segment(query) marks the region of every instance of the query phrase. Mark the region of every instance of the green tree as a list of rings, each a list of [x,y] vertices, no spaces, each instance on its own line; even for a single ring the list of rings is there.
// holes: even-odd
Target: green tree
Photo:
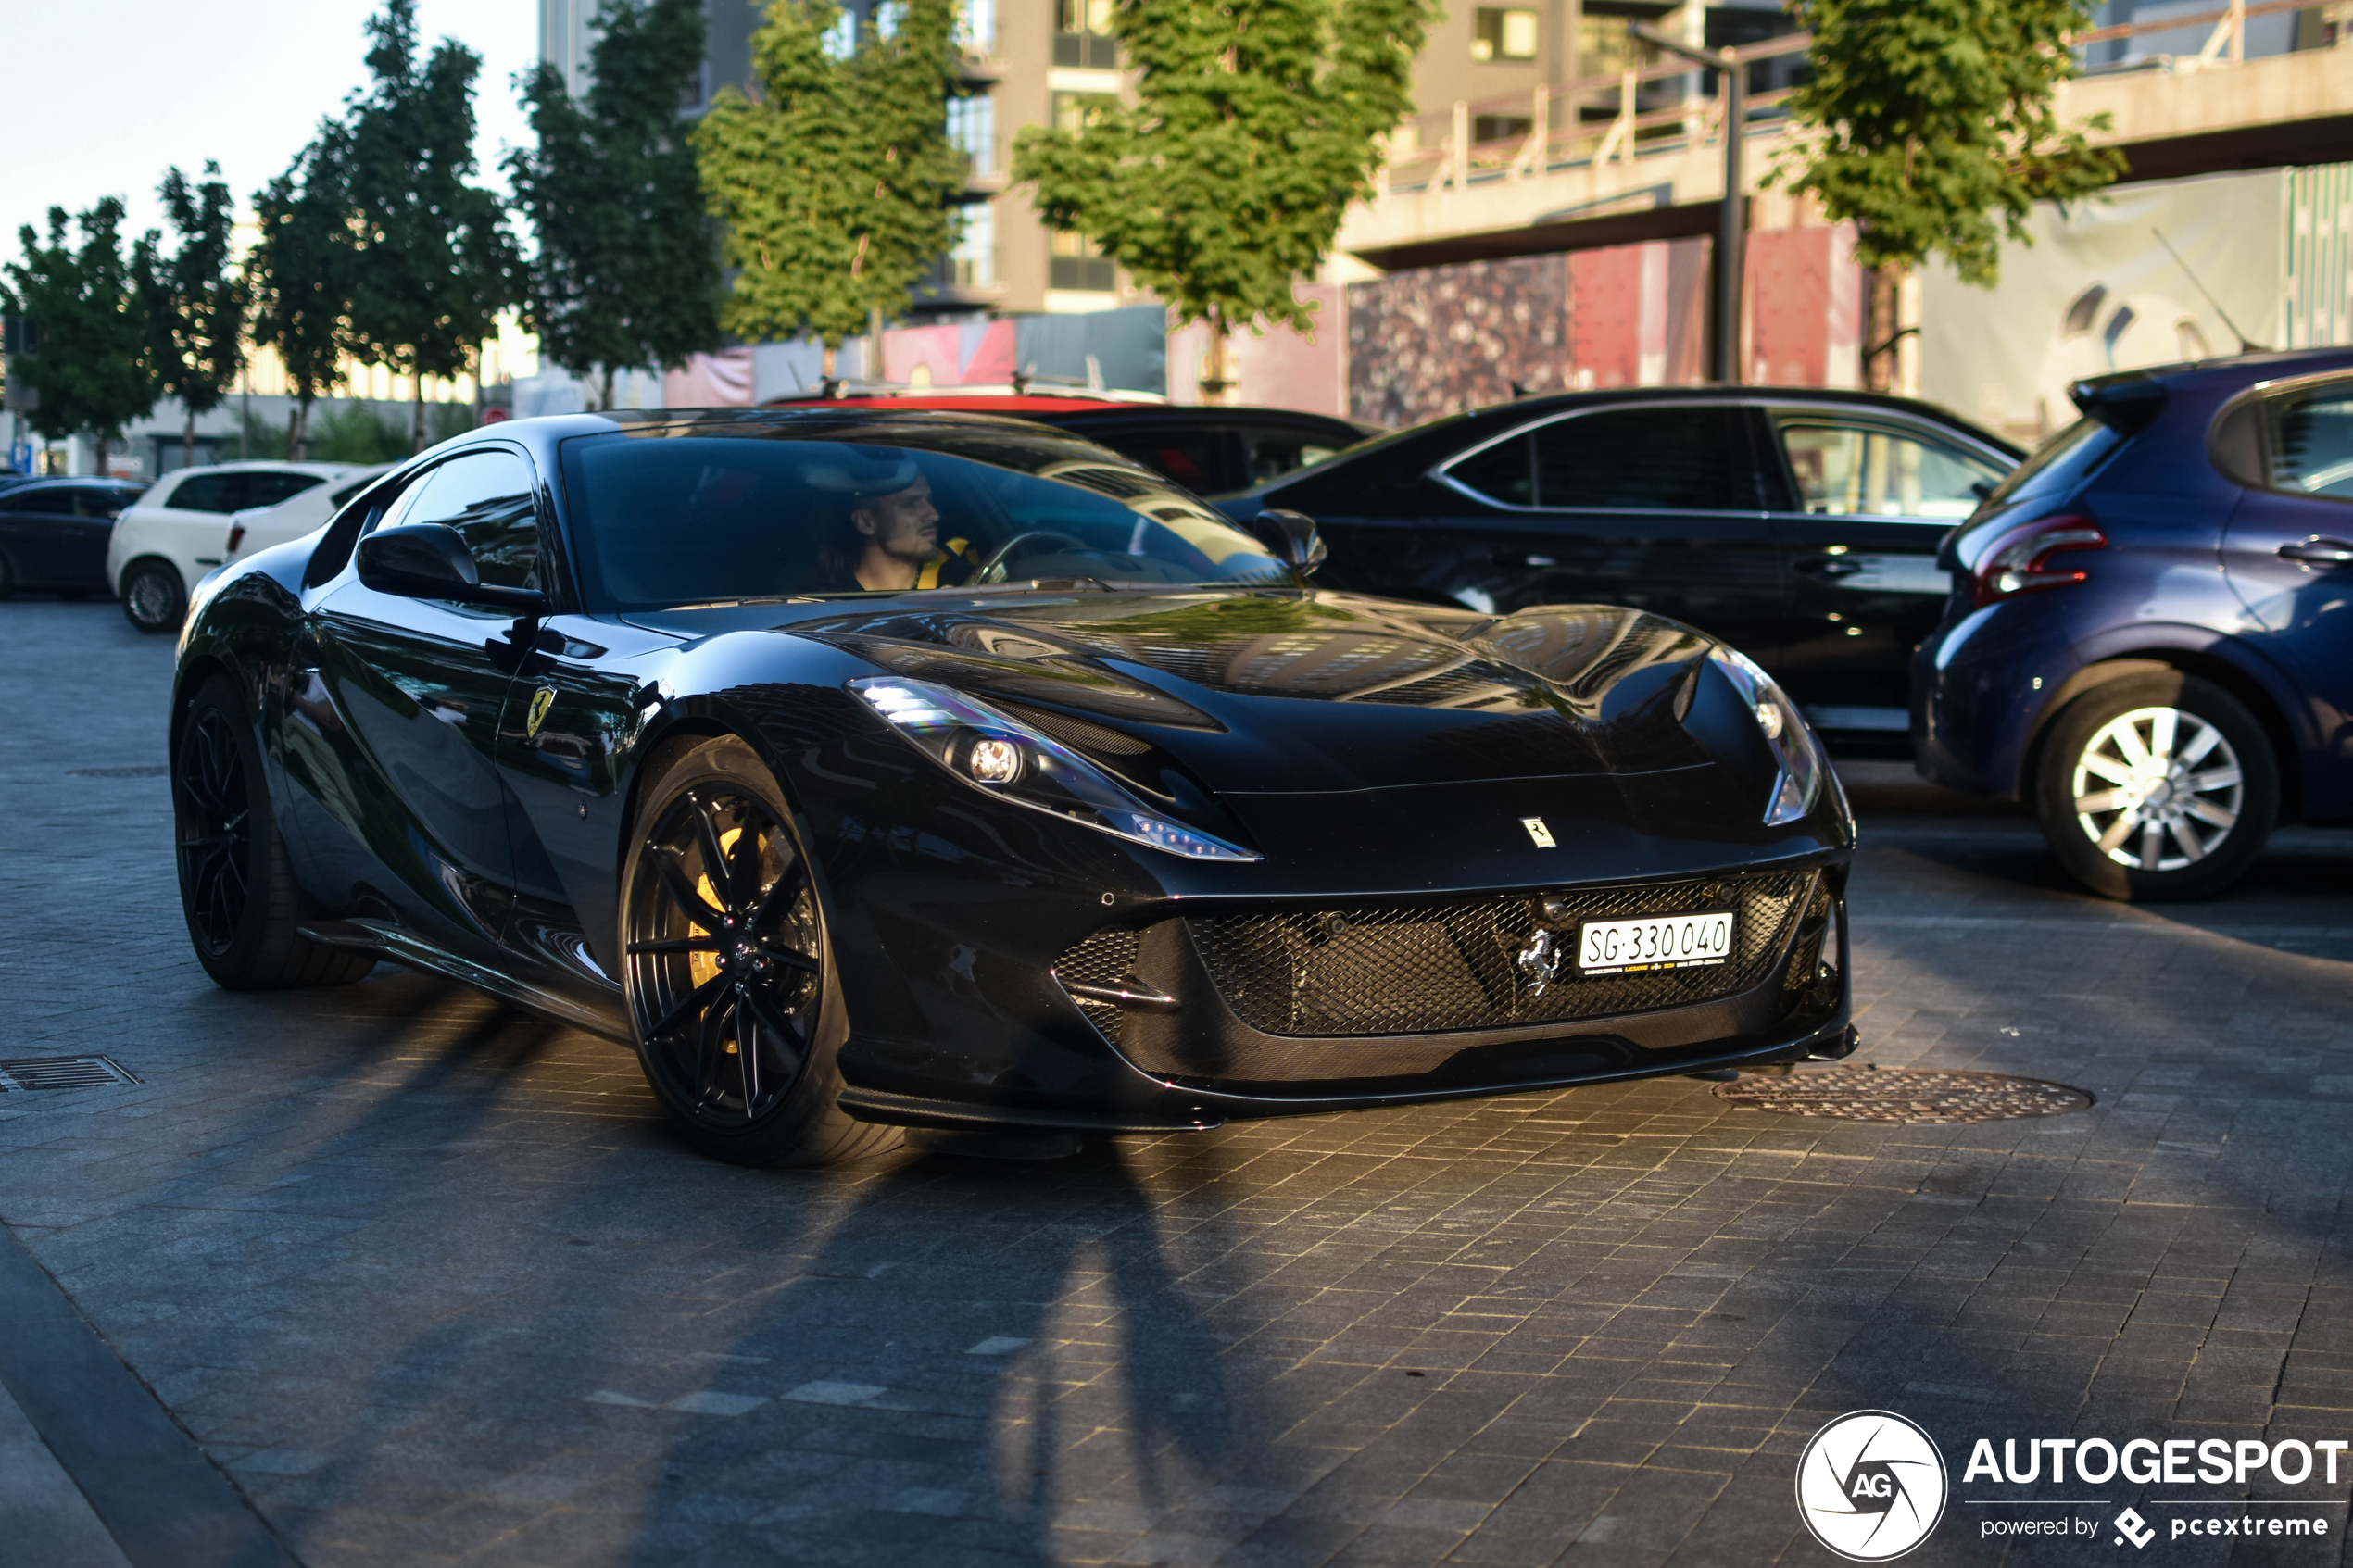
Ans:
[[[708,208],[725,224],[724,261],[738,271],[722,311],[723,325],[743,339],[782,338],[806,330],[824,342],[825,374],[832,376],[838,344],[876,318],[903,315],[914,286],[957,237],[951,201],[963,184],[963,161],[947,137],[946,105],[961,90],[953,0],[910,0],[879,13],[888,25],[867,29],[846,56],[829,51],[827,40],[842,12],[831,0],[773,0],[754,44],[754,92],[724,89],[694,134]]]
[[[217,163],[207,162],[203,184],[193,185],[176,166],[170,169],[158,191],[175,232],[178,246],[169,259],[151,252],[153,264],[141,270],[139,291],[147,307],[152,347],[161,392],[179,399],[184,411],[182,464],[193,463],[195,420],[221,404],[244,362],[243,337],[247,303],[245,282],[232,266],[233,203]]]
[[[298,460],[308,455],[309,415],[317,398],[336,383],[344,352],[353,263],[351,227],[332,138],[325,132],[302,151],[290,169],[252,197],[259,236],[245,262],[245,282],[252,307],[251,335],[256,345],[276,350],[295,399],[286,434],[286,454]]]
[[[1814,194],[1829,218],[1858,223],[1857,259],[1870,268],[1915,268],[1932,253],[1944,255],[1964,281],[1988,287],[1997,280],[2001,240],[2027,241],[2024,220],[2036,200],[2068,201],[2095,193],[2125,170],[2120,153],[2090,145],[2085,132],[2107,129],[2105,115],[2072,128],[2061,126],[2054,106],[2056,85],[2078,72],[2066,35],[2090,25],[2082,0],[1793,0],[1792,7],[1813,32],[1809,78],[1790,101],[1793,119],[1815,134],[1799,149],[1793,190]]]
[[[347,120],[324,129],[325,154],[342,170],[341,186],[352,232],[348,340],[355,358],[416,378],[412,439],[418,451],[427,444],[423,378],[457,376],[471,368],[499,311],[512,302],[518,258],[497,195],[475,183],[473,89],[480,56],[447,38],[421,63],[414,0],[387,0],[384,10],[366,24],[373,42],[366,58],[374,82],[349,101]]]
[[[39,350],[11,362],[9,374],[32,387],[38,399],[29,417],[35,431],[51,441],[83,433],[94,438],[98,472],[106,471],[108,446],[121,438],[123,426],[151,411],[160,393],[146,319],[135,282],[143,270],[152,267],[153,234],[142,237],[126,256],[120,232],[125,207],[111,195],[71,220],[82,236],[78,246],[67,237],[68,215],[62,207],[50,207],[45,245],[30,223],[19,230],[20,260],[6,264],[9,309],[31,318],[40,330]]]
[[[1213,381],[1224,390],[1226,339],[1234,329],[1280,323],[1312,332],[1315,319],[1292,288],[1326,258],[1349,204],[1368,192],[1386,152],[1381,141],[1410,111],[1411,69],[1438,7],[1428,0],[1127,0],[1114,12],[1113,30],[1139,75],[1134,104],[1103,107],[1084,127],[1026,128],[1016,140],[1013,178],[1034,183],[1047,222],[1085,235],[1170,305],[1180,324],[1203,320],[1213,334]]]
[[[546,62],[521,81],[538,146],[510,150],[506,160],[517,204],[537,235],[537,254],[522,273],[523,314],[547,359],[600,386],[599,406],[611,407],[615,371],[639,366],[673,367],[719,342],[717,245],[699,191],[695,156],[679,119],[680,89],[703,58],[706,30],[700,0],[616,0],[604,11],[591,57],[594,82],[583,105],[570,97],[560,73]]]

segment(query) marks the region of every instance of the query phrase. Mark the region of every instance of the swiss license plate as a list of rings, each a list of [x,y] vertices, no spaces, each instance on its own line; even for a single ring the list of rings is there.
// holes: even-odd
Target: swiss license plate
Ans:
[[[1729,957],[1733,920],[1730,909],[1665,916],[1587,922],[1580,928],[1578,947],[1579,971],[1585,975],[1656,971],[1725,964]]]

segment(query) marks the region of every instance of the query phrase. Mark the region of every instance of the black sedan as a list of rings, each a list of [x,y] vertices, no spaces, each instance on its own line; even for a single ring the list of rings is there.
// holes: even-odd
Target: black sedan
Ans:
[[[1807,727],[1755,665],[1689,627],[1623,608],[1554,608],[1506,617],[1322,593],[1307,585],[1322,546],[1306,518],[1271,513],[1254,538],[1138,465],[1065,434],[988,416],[859,410],[584,415],[510,422],[438,446],[356,497],[321,533],[236,563],[199,590],[178,666],[171,750],[182,890],[198,957],[231,989],[346,983],[389,958],[634,1046],[660,1103],[698,1148],[746,1163],[816,1162],[881,1147],[901,1128],[1133,1131],[1835,1055],[1852,1049],[1843,905],[1852,820]]]
[[[71,598],[113,592],[107,572],[107,554],[116,518],[138,499],[145,487],[135,483],[92,478],[35,480],[0,487],[0,598],[19,589],[53,591]]]
[[[1316,515],[1333,549],[1332,583],[1349,589],[1508,611],[1541,603],[1598,601],[1641,608],[1694,625],[1738,646],[1766,666],[1824,731],[1900,737],[1906,730],[1908,654],[1938,621],[1950,581],[1934,561],[1939,542],[2022,457],[2016,447],[1923,403],[1862,393],[1768,388],[1657,388],[1527,398],[1420,426],[1266,484],[1225,507],[1239,519],[1268,506]]]

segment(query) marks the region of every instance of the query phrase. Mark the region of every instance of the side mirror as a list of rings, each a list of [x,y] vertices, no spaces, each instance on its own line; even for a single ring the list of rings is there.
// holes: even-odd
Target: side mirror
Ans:
[[[421,523],[382,528],[361,538],[357,548],[358,575],[364,585],[375,591],[404,597],[433,599],[510,610],[518,615],[545,614],[550,607],[545,595],[536,590],[480,583],[477,565],[460,533],[445,524]]]
[[[1261,538],[1271,547],[1278,559],[1297,577],[1303,581],[1325,562],[1329,553],[1314,520],[1302,513],[1290,509],[1271,508],[1259,513],[1252,521]]]

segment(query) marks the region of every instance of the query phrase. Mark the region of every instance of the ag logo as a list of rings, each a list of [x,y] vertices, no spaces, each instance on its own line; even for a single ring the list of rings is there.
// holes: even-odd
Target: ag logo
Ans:
[[[1841,1416],[1820,1429],[1805,1449],[1797,1467],[1795,1491],[1802,1518],[1814,1537],[1831,1551],[1852,1562],[1881,1562],[1903,1556],[1931,1535],[1944,1510],[1948,1493],[1947,1474],[1941,1454],[1924,1430],[1900,1414],[1864,1410]]]

